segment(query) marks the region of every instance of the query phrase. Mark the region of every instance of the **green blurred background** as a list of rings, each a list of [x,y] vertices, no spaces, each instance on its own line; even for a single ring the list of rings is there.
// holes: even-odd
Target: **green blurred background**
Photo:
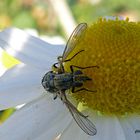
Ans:
[[[23,29],[26,28],[33,28],[37,30],[40,34],[47,34],[51,36],[54,35],[61,35],[65,37],[67,31],[63,29],[63,25],[61,23],[59,19],[59,17],[56,11],[54,11],[53,6],[56,2],[56,0],[0,0],[0,29],[3,29],[10,26],[15,26]],[[140,0],[57,0],[63,2],[61,3],[66,3],[68,7],[67,8],[72,15],[72,17],[75,23],[85,22],[90,23],[96,20],[100,17],[105,16],[112,16],[120,15],[125,17],[127,16],[131,18],[129,19],[135,20],[139,20],[140,10]],[[66,22],[66,19],[62,19],[65,20],[62,22]]]
[[[58,35],[66,39],[67,39],[76,25],[81,22],[86,22],[90,24],[95,21],[100,17],[111,16],[117,16],[128,17],[133,21],[139,21],[140,19],[140,0],[0,0],[0,30],[2,30],[10,26],[14,26],[23,29],[34,29],[38,34],[53,37]],[[9,110],[1,111],[0,114],[0,122],[2,122],[11,114],[16,110],[14,109],[7,109]]]

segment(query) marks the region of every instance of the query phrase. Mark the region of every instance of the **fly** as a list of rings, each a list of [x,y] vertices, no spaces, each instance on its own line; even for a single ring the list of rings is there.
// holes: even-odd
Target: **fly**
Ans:
[[[67,62],[72,60],[75,56],[84,51],[85,50],[82,50],[78,52],[73,56],[69,59],[66,59],[67,57],[70,53],[76,46],[77,44],[84,35],[85,32],[87,28],[87,24],[86,23],[82,23],[78,25],[71,35],[68,41],[64,50],[63,55],[58,57],[58,62],[53,65],[56,69],[58,71],[50,71],[45,74],[42,80],[42,84],[46,91],[48,91],[53,94],[54,94],[54,98],[55,100],[58,96],[66,106],[71,114],[73,118],[80,128],[87,134],[92,136],[96,134],[97,132],[95,125],[88,119],[88,116],[86,116],[79,111],[77,109],[68,99],[66,95],[66,90],[71,90],[72,93],[78,92],[82,90],[84,90],[90,92],[96,92],[83,87],[83,84],[84,82],[92,80],[92,79],[87,76],[83,74],[81,70],[84,69],[96,67],[98,68],[98,66],[79,67],[80,66],[71,65],[70,68],[71,72],[67,73],[64,69],[64,62]],[[74,72],[74,67],[80,69],[75,71]]]

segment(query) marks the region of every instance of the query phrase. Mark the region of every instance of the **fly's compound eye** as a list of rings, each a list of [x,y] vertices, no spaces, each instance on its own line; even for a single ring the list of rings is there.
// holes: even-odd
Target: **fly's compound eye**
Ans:
[[[47,82],[45,78],[45,75],[42,80],[42,85],[46,91],[47,89],[48,91],[48,86]]]
[[[46,91],[48,91],[52,93],[55,92],[54,81],[54,75],[52,71],[51,71],[47,73],[46,73],[42,80],[42,85]]]

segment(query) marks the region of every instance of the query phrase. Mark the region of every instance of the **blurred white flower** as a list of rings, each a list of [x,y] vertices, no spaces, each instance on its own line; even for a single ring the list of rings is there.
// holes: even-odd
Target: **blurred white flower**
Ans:
[[[54,101],[50,94],[45,91],[42,86],[41,83],[42,78],[46,72],[50,70],[53,63],[57,62],[57,56],[62,55],[64,47],[61,45],[53,45],[43,41],[35,37],[29,35],[25,33],[21,30],[14,28],[9,28],[0,33],[0,47],[8,53],[22,62],[9,70],[0,78],[0,108],[1,110],[16,106],[22,104],[26,103],[26,105],[20,109],[15,112],[7,121],[0,126],[0,140],[54,140],[58,135],[60,140],[119,140],[140,140],[140,133],[135,133],[135,130],[140,129],[140,116],[132,116],[128,118],[119,118],[115,116],[110,117],[98,115],[95,113],[89,113],[90,118],[96,126],[97,130],[97,134],[93,137],[86,134],[80,129],[72,118],[70,114],[67,109],[59,99]]]

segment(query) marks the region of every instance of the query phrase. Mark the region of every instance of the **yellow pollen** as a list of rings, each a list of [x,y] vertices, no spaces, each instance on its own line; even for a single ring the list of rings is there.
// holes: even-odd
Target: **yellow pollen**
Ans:
[[[68,58],[72,57],[75,53],[81,50],[85,50],[78,54],[74,59],[69,62],[65,62],[65,70],[70,71],[69,67],[72,65],[81,66],[79,67],[93,66],[97,65],[100,68],[90,68],[82,70],[84,74],[93,79],[91,81],[86,82],[83,86],[91,90],[96,90],[96,92],[92,92],[82,91],[76,93],[72,93],[72,95],[78,102],[82,102],[86,106],[96,111],[99,111],[104,114],[113,115],[113,114],[117,115],[121,115],[133,113],[140,113],[140,23],[133,22],[129,22],[129,19],[123,20],[119,20],[117,17],[116,20],[107,20],[101,18],[95,23],[94,23],[88,27],[85,33],[84,38],[82,38],[75,48],[70,54]]]

